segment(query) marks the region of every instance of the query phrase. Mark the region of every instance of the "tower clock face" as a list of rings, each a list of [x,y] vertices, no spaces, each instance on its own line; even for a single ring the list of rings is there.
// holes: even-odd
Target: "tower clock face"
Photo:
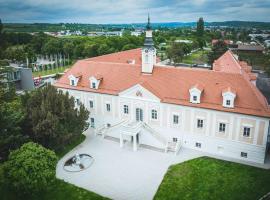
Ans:
[[[146,48],[145,53],[148,53],[148,50]]]

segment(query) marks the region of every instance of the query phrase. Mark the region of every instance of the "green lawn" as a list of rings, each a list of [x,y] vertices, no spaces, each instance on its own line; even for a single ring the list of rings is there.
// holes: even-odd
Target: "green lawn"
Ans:
[[[258,199],[270,191],[270,170],[266,170],[230,162],[219,160],[206,157],[202,157],[179,164],[171,166],[167,172],[155,196],[154,200],[162,200],[166,199],[173,200],[253,200]]]
[[[52,190],[43,193],[35,197],[28,197],[27,200],[79,200],[77,199],[86,200],[99,200],[108,199],[99,195],[71,184],[65,182],[61,180],[57,179],[55,185],[54,185]],[[8,188],[4,182],[2,167],[0,164],[0,195],[1,195],[0,199],[3,200],[13,200],[22,199],[22,197],[18,197],[16,192],[12,191]],[[85,137],[86,136],[82,135],[77,140],[67,146],[62,150],[58,152],[57,153],[58,157],[60,158],[72,149],[79,144],[84,141]]]
[[[207,55],[208,51],[202,50],[200,50],[195,52],[190,55],[184,57],[182,62],[184,63],[191,64],[203,64],[207,63],[208,60]]]
[[[41,71],[37,71],[33,72],[33,76],[35,77],[48,75],[53,74],[61,73],[65,71],[66,69],[70,67],[70,65],[66,66],[65,66],[53,69]]]

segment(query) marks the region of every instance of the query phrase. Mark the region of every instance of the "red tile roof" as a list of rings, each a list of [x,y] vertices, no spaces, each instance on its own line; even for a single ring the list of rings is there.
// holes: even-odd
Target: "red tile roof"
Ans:
[[[55,87],[78,90],[116,95],[125,90],[137,84],[141,85],[160,98],[162,102],[187,106],[197,107],[251,115],[270,117],[270,111],[265,99],[255,86],[250,83],[248,75],[239,73],[225,73],[221,70],[211,70],[188,68],[180,68],[155,66],[152,75],[145,75],[141,73],[141,64],[128,64],[124,61],[130,58],[140,61],[140,48],[122,52],[94,58],[77,61],[73,67],[56,82]],[[237,94],[235,101],[235,108],[231,109],[222,107],[222,91],[227,87],[234,88]],[[199,85],[204,86],[200,104],[193,104],[189,102],[189,90],[195,85]],[[89,77],[99,73],[103,78],[97,90],[89,88]],[[71,86],[67,77],[79,72],[83,74],[80,81],[77,86]],[[226,53],[224,60],[231,65],[235,65],[235,61],[230,61]],[[232,66],[233,71],[240,71],[236,66]],[[222,69],[223,64],[221,61],[222,66],[217,69]]]

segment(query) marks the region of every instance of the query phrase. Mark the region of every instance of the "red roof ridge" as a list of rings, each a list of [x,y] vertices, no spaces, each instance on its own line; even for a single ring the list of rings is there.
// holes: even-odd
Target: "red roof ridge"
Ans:
[[[131,52],[137,50],[141,50],[141,48],[134,48],[136,49],[131,49],[123,51],[115,52],[107,54],[97,56],[89,58],[83,59],[85,61],[91,61],[91,59],[97,59],[98,57],[98,59],[111,56],[113,55],[117,55],[117,54],[125,52],[123,53],[126,53]]]
[[[222,90],[222,93],[230,92],[236,94],[236,90],[234,89],[230,86],[225,88]]]

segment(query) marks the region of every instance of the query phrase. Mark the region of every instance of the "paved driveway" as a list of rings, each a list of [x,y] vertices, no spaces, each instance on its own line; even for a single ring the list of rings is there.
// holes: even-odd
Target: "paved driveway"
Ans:
[[[187,149],[181,149],[179,154],[176,156],[173,154],[167,154],[142,148],[139,148],[137,152],[132,152],[132,146],[126,143],[123,149],[119,147],[119,143],[111,140],[103,139],[99,136],[95,137],[90,130],[85,133],[87,137],[85,141],[70,152],[61,159],[58,164],[56,173],[57,177],[78,186],[110,198],[118,200],[149,200],[153,198],[169,166],[173,164],[198,157],[202,155],[200,152]],[[65,160],[76,153],[86,153],[92,156],[95,160],[92,166],[85,170],[80,172],[67,172],[63,170],[63,164]]]

